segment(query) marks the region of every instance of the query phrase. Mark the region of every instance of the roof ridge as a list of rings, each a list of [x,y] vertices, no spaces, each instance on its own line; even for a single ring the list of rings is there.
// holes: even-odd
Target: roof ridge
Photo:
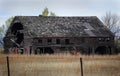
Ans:
[[[79,17],[98,17],[96,16],[41,16],[43,15],[35,16],[18,16],[20,15],[14,17],[64,17],[69,18],[73,18],[76,17],[74,18]]]

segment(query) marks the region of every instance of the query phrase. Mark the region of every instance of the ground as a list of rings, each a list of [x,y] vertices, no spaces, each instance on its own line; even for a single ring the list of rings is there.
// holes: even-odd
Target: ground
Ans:
[[[63,55],[59,54],[61,55],[9,55],[10,67],[10,75],[13,76],[81,76],[80,63],[80,57],[82,57],[83,63],[83,75],[86,76],[120,76],[120,55],[104,56],[85,56],[77,55],[79,56],[71,55]],[[6,58],[6,55],[0,55],[0,76],[7,76]]]

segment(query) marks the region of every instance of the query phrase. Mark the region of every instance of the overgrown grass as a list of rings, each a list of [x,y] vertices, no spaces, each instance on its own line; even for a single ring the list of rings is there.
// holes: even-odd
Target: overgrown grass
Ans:
[[[10,70],[11,76],[81,76],[80,69],[80,57],[84,58],[83,59],[83,64],[84,76],[120,76],[120,55],[116,55],[108,56],[110,55],[104,56],[96,56],[98,55],[90,56],[86,56],[80,55],[76,56],[67,54],[58,54],[56,55],[9,55],[10,65]],[[0,76],[7,76],[6,58],[7,55],[1,55],[0,58]]]
[[[4,48],[0,47],[0,54],[3,54],[3,49]]]

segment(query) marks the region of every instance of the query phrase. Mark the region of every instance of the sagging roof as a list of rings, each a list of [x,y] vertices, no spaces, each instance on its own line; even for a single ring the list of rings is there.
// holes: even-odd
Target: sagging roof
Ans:
[[[13,21],[13,23],[16,23],[17,22],[22,24],[27,34],[31,37],[96,37],[100,36],[98,37],[114,36],[112,32],[105,27],[107,26],[104,26],[102,22],[95,16],[78,17],[60,17],[54,16],[56,17],[48,16],[16,16]]]

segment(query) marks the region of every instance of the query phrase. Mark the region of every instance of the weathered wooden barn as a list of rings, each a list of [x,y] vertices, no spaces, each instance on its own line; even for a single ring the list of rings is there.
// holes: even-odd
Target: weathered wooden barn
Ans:
[[[84,54],[110,54],[114,53],[114,36],[112,32],[104,26],[102,22],[95,16],[76,17],[64,17],[40,16],[16,16],[9,27],[5,37],[4,38],[4,45],[5,53],[12,53],[31,54],[43,54],[50,53],[48,54],[56,53],[60,53],[76,51],[81,53]]]

